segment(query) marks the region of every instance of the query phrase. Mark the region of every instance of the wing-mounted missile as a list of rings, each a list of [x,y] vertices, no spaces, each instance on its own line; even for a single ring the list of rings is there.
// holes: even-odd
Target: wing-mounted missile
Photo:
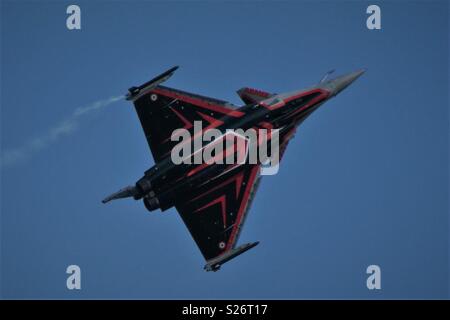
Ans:
[[[249,250],[259,244],[259,242],[252,242],[254,243],[250,243],[244,244],[236,248],[230,250],[224,253],[217,257],[207,261],[207,264],[203,268],[207,271],[217,271],[220,269],[221,265],[230,260]]]
[[[136,87],[136,86],[129,88],[126,97],[127,100],[131,100],[133,101],[137,99],[148,92],[156,87],[160,84],[169,79],[173,74],[179,67],[180,66],[175,66],[140,86]]]

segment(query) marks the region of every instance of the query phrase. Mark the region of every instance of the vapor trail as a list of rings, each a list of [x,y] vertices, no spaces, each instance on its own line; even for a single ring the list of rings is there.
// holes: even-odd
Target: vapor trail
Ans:
[[[77,108],[69,117],[50,128],[44,133],[29,139],[21,146],[3,151],[2,152],[0,160],[0,166],[4,167],[16,164],[25,160],[32,156],[34,154],[50,146],[58,141],[63,137],[75,132],[82,117],[89,114],[94,111],[102,109],[124,98],[124,96],[116,96],[103,100],[97,101],[86,106]]]

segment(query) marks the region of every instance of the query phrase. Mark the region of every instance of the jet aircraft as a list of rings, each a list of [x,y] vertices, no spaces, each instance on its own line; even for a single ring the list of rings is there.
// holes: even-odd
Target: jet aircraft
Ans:
[[[195,135],[193,122],[201,121],[206,124],[202,132],[214,128],[224,132],[228,129],[278,129],[279,159],[281,160],[287,145],[294,135],[298,127],[310,114],[327,101],[341,92],[365,72],[360,70],[333,78],[330,71],[315,85],[309,88],[286,93],[276,94],[250,88],[243,88],[237,91],[245,105],[236,106],[228,102],[163,86],[162,82],[170,78],[178,67],[176,66],[138,87],[130,87],[125,99],[133,102],[155,163],[134,185],[122,189],[104,199],[103,204],[115,199],[131,197],[137,200],[141,200],[150,212],[158,209],[162,211],[175,207],[191,234],[206,261],[205,271],[217,271],[226,262],[256,246],[258,242],[237,245],[238,238],[260,182],[263,163],[238,162],[230,164],[217,162],[209,163],[188,163],[176,164],[172,161],[171,152],[178,142],[171,139],[174,130],[182,128]],[[200,149],[206,149],[218,141],[203,142]],[[237,152],[237,148],[233,148],[233,152]]]

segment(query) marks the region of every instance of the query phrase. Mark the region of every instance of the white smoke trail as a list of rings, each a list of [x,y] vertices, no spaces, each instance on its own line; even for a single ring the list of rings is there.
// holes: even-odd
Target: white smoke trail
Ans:
[[[2,151],[0,165],[2,167],[13,165],[21,162],[27,159],[37,152],[48,147],[54,143],[55,143],[65,136],[71,134],[76,131],[81,117],[82,117],[92,112],[103,108],[124,98],[124,96],[115,96],[108,99],[98,101],[83,107],[78,108],[67,118],[51,128],[41,135],[31,138],[21,146],[15,148]]]

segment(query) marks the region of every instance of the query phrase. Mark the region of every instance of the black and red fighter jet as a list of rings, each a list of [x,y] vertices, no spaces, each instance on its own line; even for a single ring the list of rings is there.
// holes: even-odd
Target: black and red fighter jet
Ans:
[[[207,262],[204,268],[208,271],[217,271],[222,264],[257,245],[258,242],[236,245],[241,230],[260,180],[263,163],[245,161],[232,164],[216,163],[175,164],[171,157],[171,151],[178,142],[171,139],[173,131],[182,127],[194,135],[194,121],[205,123],[203,131],[213,128],[226,132],[227,129],[278,129],[279,155],[280,160],[289,141],[293,136],[299,124],[322,104],[342,91],[364,73],[364,69],[331,79],[330,75],[332,71],[326,74],[318,84],[307,89],[281,94],[274,94],[244,87],[237,92],[246,105],[239,107],[225,101],[186,92],[160,85],[171,76],[178,67],[174,67],[139,87],[130,88],[126,98],[133,102],[156,164],[146,171],[143,177],[137,181],[135,185],[124,188],[104,199],[104,203],[114,199],[132,197],[136,200],[143,200],[145,207],[150,211],[158,209],[163,211],[175,206]],[[217,141],[203,142],[201,148],[206,148]]]

